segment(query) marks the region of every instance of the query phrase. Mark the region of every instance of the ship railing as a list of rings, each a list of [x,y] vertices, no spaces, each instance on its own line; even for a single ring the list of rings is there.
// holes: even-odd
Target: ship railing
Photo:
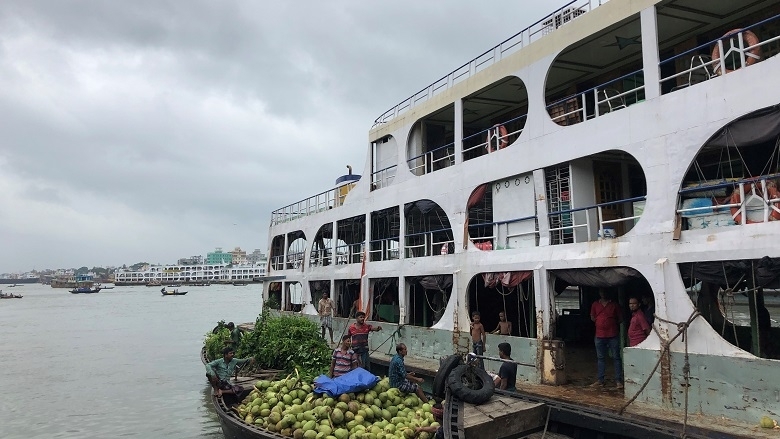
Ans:
[[[672,92],[718,76],[723,72],[727,72],[748,66],[764,59],[764,55],[758,55],[751,53],[752,50],[766,46],[771,49],[766,52],[772,54],[776,51],[772,48],[780,38],[780,34],[751,45],[745,45],[746,41],[744,37],[745,32],[755,30],[760,26],[780,20],[780,14],[778,14],[741,29],[737,32],[725,35],[665,59],[659,62],[659,67],[662,72],[666,64],[675,63],[682,59],[690,67],[659,79],[663,90],[664,83],[672,80],[676,81],[681,77],[687,76],[687,81],[670,88],[668,92]],[[720,56],[716,59],[712,60],[711,53],[714,46],[717,46]],[[727,65],[727,58],[736,61],[735,65]]]
[[[500,61],[505,57],[521,49],[532,42],[539,39],[579,16],[606,2],[608,0],[574,0],[557,9],[551,13],[491,48],[409,97],[394,106],[375,119],[372,129],[391,120],[420,103],[429,100],[434,96],[465,80],[479,72]]]
[[[633,222],[639,218],[641,214],[637,215],[623,216],[613,219],[604,219],[604,208],[617,206],[628,203],[634,203],[647,200],[645,196],[624,199],[601,203],[579,208],[567,209],[548,213],[548,217],[560,217],[561,221],[571,223],[557,227],[551,227],[549,230],[551,234],[561,231],[569,231],[573,232],[579,229],[585,228],[586,241],[590,241],[614,238],[618,236],[615,229],[609,226],[616,224]],[[596,238],[593,235],[593,229],[590,224],[594,224],[592,216],[595,212],[595,224],[597,232]],[[577,233],[572,233],[573,237],[573,242],[579,242]],[[584,215],[573,215],[580,212]]]
[[[452,230],[448,228],[436,230],[416,233],[410,233],[405,235],[405,241],[404,245],[405,253],[405,257],[409,258],[448,254],[453,253],[454,247],[454,240],[448,237],[452,236]],[[414,241],[422,241],[418,243],[411,243],[409,238],[415,238]]]
[[[396,174],[397,169],[397,165],[394,165],[381,169],[372,173],[372,190],[379,189],[390,185],[394,179]]]
[[[703,215],[715,213],[729,213],[733,220],[738,217],[747,219],[733,225],[753,223],[753,220],[747,220],[748,210],[753,212],[759,208],[746,205],[747,198],[757,197],[763,200],[762,213],[762,222],[769,222],[772,215],[780,215],[780,193],[777,189],[776,181],[780,178],[780,173],[757,177],[733,181],[687,187],[679,191],[680,195],[710,191],[725,188],[732,188],[738,192],[740,198],[737,202],[722,204],[713,203],[713,205],[682,208],[675,210],[679,214]],[[769,196],[775,192],[776,197]]]
[[[526,114],[501,122],[499,122],[491,127],[465,137],[463,139],[464,148],[462,152],[465,161],[468,153],[484,147],[488,153],[495,151],[488,147],[491,141],[499,145],[502,141],[506,140],[508,146],[512,138],[517,139],[523,131],[522,127],[503,136],[499,135],[491,139],[487,138],[489,134],[496,129],[496,125],[508,125],[526,118],[527,114]],[[472,146],[465,146],[479,139],[483,138],[484,135],[485,141]]]
[[[494,234],[488,236],[470,237],[471,240],[485,242],[490,241],[492,249],[497,250],[515,248],[510,245],[512,238],[517,238],[532,235],[535,237],[535,246],[538,246],[539,234],[536,225],[537,216],[534,215],[525,217],[491,222],[473,224],[469,224],[468,229],[491,227]],[[521,223],[527,221],[534,221],[535,230],[520,232],[514,232],[510,231],[512,225]],[[501,243],[497,242],[501,238]]]
[[[571,125],[625,108],[630,105],[644,100],[644,84],[635,80],[636,86],[627,90],[619,91],[620,85],[625,85],[626,79],[639,77],[643,74],[643,70],[639,69],[591,88],[580,93],[570,95],[546,105],[549,114],[556,113],[551,118],[553,122],[563,125]],[[558,113],[556,109],[563,109],[564,113]],[[588,105],[589,101],[595,104]]]
[[[300,268],[303,263],[305,252],[303,251],[299,251],[295,252],[288,252],[286,260],[287,260],[287,268],[295,269]]]
[[[291,221],[337,207],[342,205],[347,193],[357,183],[349,183],[349,184],[336,187],[305,199],[278,209],[272,212],[271,226]]]
[[[330,264],[330,260],[331,250],[327,248],[311,250],[310,261],[309,267],[325,266]]]
[[[342,265],[358,263],[362,263],[364,252],[364,242],[358,242],[360,243],[348,244],[344,244],[336,246],[336,265]]]
[[[374,240],[369,241],[369,246],[370,262],[378,261],[391,260],[399,259],[399,250],[400,246],[399,241],[399,237],[391,237],[382,239]]]
[[[442,168],[454,165],[454,158],[455,154],[454,149],[454,143],[449,143],[449,144],[433,149],[422,154],[408,159],[407,162],[412,173],[419,176],[429,173]],[[442,157],[435,157],[436,153],[443,153]]]
[[[272,269],[279,270],[283,270],[284,268],[284,256],[282,255],[277,255],[279,256],[274,256],[270,257],[270,265]]]

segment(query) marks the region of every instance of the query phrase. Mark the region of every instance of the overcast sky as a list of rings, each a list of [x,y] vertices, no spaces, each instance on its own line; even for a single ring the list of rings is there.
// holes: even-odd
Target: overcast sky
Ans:
[[[330,188],[349,164],[363,174],[368,132],[374,119],[398,102],[567,2],[563,1],[508,0],[485,2],[455,0],[325,1],[135,0],[131,1],[3,0],[0,4],[0,273],[38,269],[131,264],[142,261],[169,264],[184,256],[203,255],[217,247],[266,250],[270,211]]]

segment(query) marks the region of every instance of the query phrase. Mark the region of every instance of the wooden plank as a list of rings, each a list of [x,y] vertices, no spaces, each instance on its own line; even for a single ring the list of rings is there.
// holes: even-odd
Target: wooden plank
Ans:
[[[547,410],[545,404],[532,403],[516,400],[509,397],[496,395],[484,404],[476,406],[471,404],[464,404],[462,419],[466,438],[491,439],[498,439],[504,437],[514,437],[524,432],[544,427]]]

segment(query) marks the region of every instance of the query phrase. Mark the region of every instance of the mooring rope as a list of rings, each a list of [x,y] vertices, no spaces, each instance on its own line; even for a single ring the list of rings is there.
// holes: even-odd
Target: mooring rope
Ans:
[[[660,354],[657,362],[643,384],[633,397],[622,406],[618,413],[622,415],[626,408],[637,399],[647,386],[658,368],[665,354],[670,351],[670,346],[678,337],[682,336],[685,348],[683,371],[685,385],[684,396],[685,400],[683,428],[681,438],[686,438],[687,423],[688,417],[688,394],[690,375],[690,369],[687,331],[693,321],[700,316],[699,310],[694,310],[686,322],[675,322],[664,319],[654,314],[654,316],[658,321],[676,326],[677,330],[677,334],[667,341],[663,341],[659,332],[654,324],[653,329],[659,337],[661,344]]]

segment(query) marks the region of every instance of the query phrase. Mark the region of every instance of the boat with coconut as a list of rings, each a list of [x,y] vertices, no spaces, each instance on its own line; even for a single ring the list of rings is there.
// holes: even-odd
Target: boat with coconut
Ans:
[[[495,356],[498,343],[508,343],[518,364],[518,388],[529,394],[617,414],[643,413],[660,421],[670,418],[716,431],[723,422],[739,426],[733,434],[760,437],[759,420],[780,417],[780,400],[774,383],[780,355],[780,309],[765,297],[780,287],[780,189],[780,56],[780,3],[769,0],[706,2],[695,0],[572,1],[412,94],[380,115],[369,129],[363,173],[340,176],[333,186],[271,212],[268,275],[284,277],[264,281],[263,295],[289,312],[302,303],[302,313],[317,319],[316,303],[326,291],[335,302],[334,332],[347,327],[351,310],[358,308],[409,347],[410,359],[434,371],[441,356],[471,351],[470,318],[477,310],[487,331],[500,328],[499,312],[512,324],[508,333],[487,334],[487,353]],[[622,315],[619,352],[624,377],[589,387],[596,379],[595,331],[590,310],[601,294],[617,303]],[[650,336],[629,347],[630,300],[641,301],[651,321]],[[375,350],[387,336],[371,332],[370,344]],[[386,345],[371,358],[387,363]],[[485,360],[486,369],[497,370],[498,363]]]

